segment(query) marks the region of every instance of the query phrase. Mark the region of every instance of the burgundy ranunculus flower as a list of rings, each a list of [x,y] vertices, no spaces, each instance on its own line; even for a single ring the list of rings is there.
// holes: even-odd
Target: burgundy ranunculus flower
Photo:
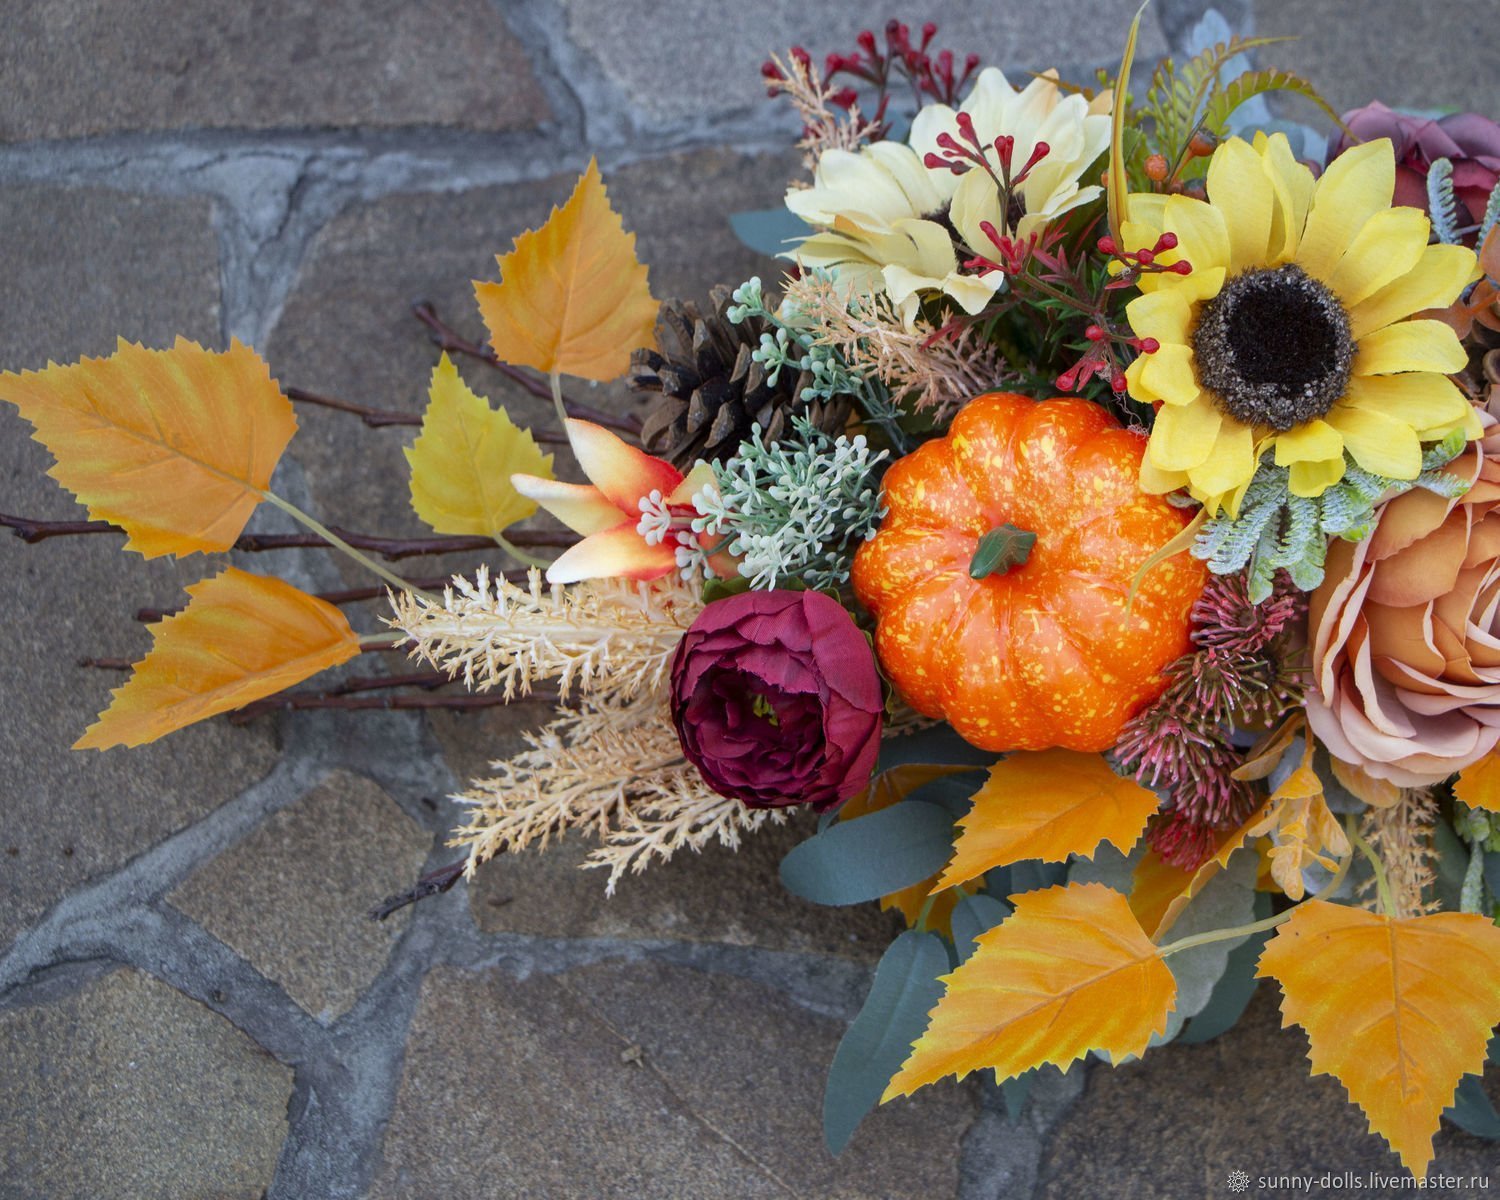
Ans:
[[[1442,157],[1452,161],[1455,195],[1468,211],[1468,225],[1478,222],[1500,174],[1500,124],[1476,113],[1451,114],[1435,120],[1396,113],[1378,101],[1344,114],[1343,122],[1360,142],[1384,137],[1392,140],[1397,166],[1394,203],[1398,206],[1412,206],[1428,211],[1426,179],[1431,162]],[[1328,155],[1329,162],[1353,144],[1347,136],[1336,132],[1329,140]]]
[[[809,804],[822,811],[848,799],[866,787],[878,756],[884,700],[871,646],[841,604],[820,592],[776,590],[741,593],[709,604],[682,638],[672,665],[672,713],[684,753],[714,790],[756,808]]]

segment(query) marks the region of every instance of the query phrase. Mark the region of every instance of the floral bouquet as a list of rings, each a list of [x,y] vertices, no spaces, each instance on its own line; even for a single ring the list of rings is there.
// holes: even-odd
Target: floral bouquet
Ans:
[[[1423,1173],[1442,1114],[1477,1132],[1498,1122],[1478,1082],[1500,1005],[1500,126],[1471,113],[1431,122],[1373,106],[1338,118],[1305,80],[1249,61],[1275,40],[1224,37],[1132,81],[1134,27],[1118,71],[1078,88],[1047,72],[1015,81],[896,21],[819,65],[801,48],[764,66],[768,90],[796,106],[808,176],[789,186],[783,211],[736,215],[742,236],[788,261],[784,279],[717,285],[704,303],[657,300],[596,168],[474,288],[492,347],[468,345],[422,309],[446,350],[487,361],[555,401],[561,430],[523,431],[440,358],[410,459],[410,501],[441,549],[486,549],[495,561],[437,584],[406,579],[375,559],[390,545],[327,528],[271,489],[272,469],[297,428],[291,400],[339,403],[279,387],[252,349],[140,348],[0,379],[92,519],[147,557],[231,550],[262,501],[375,572],[390,603],[386,633],[356,634],[340,603],[231,566],[194,587],[79,747],[135,746],[220,712],[301,705],[295,684],[373,649],[400,647],[479,697],[547,699],[555,715],[463,795],[462,858],[396,902],[442,888],[493,858],[583,830],[611,893],[633,871],[811,809],[818,819],[781,867],[786,888],[825,905],[877,902],[905,918],[831,1067],[824,1128],[836,1152],[871,1106],[951,1076],[989,1069],[1017,1104],[1032,1072],[1092,1054],[1119,1063],[1173,1038],[1202,1042],[1233,1025],[1261,977],[1277,981],[1285,1021],[1307,1032],[1313,1073],[1333,1073],[1414,1175]],[[565,398],[562,378],[629,382],[641,411],[603,414]],[[1271,118],[1264,93],[1298,94],[1334,121],[1331,140]],[[517,527],[542,509],[566,527]],[[567,449],[562,480],[544,443]],[[28,537],[63,531],[10,519]]]

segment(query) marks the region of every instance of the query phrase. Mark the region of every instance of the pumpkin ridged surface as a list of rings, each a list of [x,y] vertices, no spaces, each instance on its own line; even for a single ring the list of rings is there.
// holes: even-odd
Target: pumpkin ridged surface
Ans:
[[[856,555],[852,577],[857,598],[876,616],[876,650],[886,672],[910,704],[926,716],[948,720],[962,737],[985,749],[1002,751],[1053,747],[1095,752],[1112,747],[1123,724],[1163,691],[1162,668],[1189,650],[1190,611],[1206,579],[1203,564],[1182,553],[1158,565],[1144,578],[1126,618],[1131,583],[1145,559],[1183,530],[1190,515],[1140,491],[1137,480],[1146,442],[1092,402],[1069,398],[1042,401],[996,392],[975,399],[955,418],[948,432],[892,465],[884,480],[888,513],[877,534]],[[979,541],[988,531],[1008,523],[1038,535],[1025,563],[977,581],[968,572]]]

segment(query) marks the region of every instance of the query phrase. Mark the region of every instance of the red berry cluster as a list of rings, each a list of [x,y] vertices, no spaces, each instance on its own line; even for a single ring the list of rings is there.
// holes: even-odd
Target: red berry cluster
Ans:
[[[885,26],[883,47],[872,30],[864,30],[857,37],[857,49],[849,53],[830,53],[825,57],[820,77],[806,48],[792,47],[791,58],[808,78],[819,81],[831,104],[847,109],[857,101],[861,86],[874,87],[873,123],[883,125],[894,81],[905,80],[916,92],[919,105],[927,98],[953,106],[980,64],[980,55],[968,54],[959,70],[952,50],[931,51],[938,25],[928,21],[921,27],[919,40],[914,41],[910,26],[893,18]],[[775,84],[784,80],[783,72],[773,61],[762,64],[762,75]],[[768,94],[775,96],[779,89],[771,87]]]

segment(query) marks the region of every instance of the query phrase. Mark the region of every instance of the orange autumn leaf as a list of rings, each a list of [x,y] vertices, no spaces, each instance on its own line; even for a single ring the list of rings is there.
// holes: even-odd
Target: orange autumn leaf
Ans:
[[[890,768],[876,775],[866,789],[849,800],[839,810],[840,821],[846,821],[875,812],[899,801],[927,783],[974,768],[963,765],[931,763],[905,763]],[[882,911],[899,910],[909,927],[915,928],[926,908],[928,927],[947,934],[951,932],[951,916],[961,895],[952,889],[936,890],[937,875],[880,898]],[[932,907],[927,909],[927,900],[935,894]]]
[[[1148,849],[1134,870],[1129,901],[1132,911],[1154,941],[1167,932],[1190,902],[1216,874],[1226,867],[1232,855],[1246,844],[1251,829],[1267,811],[1269,800],[1236,829],[1228,832],[1219,842],[1213,855],[1192,871],[1165,862],[1153,849]]]
[[[1492,753],[1463,770],[1454,786],[1455,795],[1471,808],[1500,813],[1500,753]]]
[[[959,1076],[990,1067],[1001,1081],[1048,1062],[1062,1069],[1091,1050],[1104,1050],[1116,1059],[1143,1053],[1153,1035],[1163,1032],[1177,997],[1174,977],[1132,915],[1124,896],[1101,883],[1060,886],[1010,897],[1016,911],[1004,923],[982,934],[971,957],[944,979],[946,987],[925,1031],[882,1099],[906,1095],[949,1074]]]
[[[612,210],[595,161],[591,161],[565,205],[554,209],[543,227],[518,236],[510,253],[498,257],[501,282],[474,281],[476,298],[496,354],[506,362],[602,382],[613,380],[626,372],[631,351],[654,345],[654,326],[658,307],[648,287],[648,269],[636,259],[634,234],[626,234],[619,215]]]
[[[1100,755],[1052,748],[1041,752],[1017,752],[991,767],[988,780],[975,795],[972,808],[962,819],[954,856],[938,883],[942,888],[962,883],[996,867],[1028,859],[1065,862],[1072,854],[1090,858],[1106,840],[1127,854],[1160,804],[1152,791],[1115,773]]]
[[[86,505],[92,518],[120,524],[128,535],[126,547],[147,557],[227,550],[234,544],[269,484],[273,468],[298,427],[292,407],[254,351],[235,340],[227,352],[213,352],[180,337],[170,350],[152,350],[121,340],[113,356],[33,371],[0,374],[0,398],[16,406],[57,462],[48,473]]]
[[[1312,1074],[1333,1074],[1414,1176],[1421,1177],[1432,1157],[1431,1140],[1463,1074],[1482,1071],[1491,1030],[1500,1020],[1500,929],[1482,915],[1449,913],[1397,919],[1315,899],[1299,904],[1261,954],[1258,976],[1276,979],[1283,991],[1283,1025],[1299,1024],[1309,1037]]]
[[[77,749],[143,745],[195,722],[234,709],[295,684],[360,653],[359,639],[339,609],[278,579],[251,574],[232,568],[188,588],[189,605],[152,628],[153,647],[124,686],[114,690],[112,704],[73,746]]]

